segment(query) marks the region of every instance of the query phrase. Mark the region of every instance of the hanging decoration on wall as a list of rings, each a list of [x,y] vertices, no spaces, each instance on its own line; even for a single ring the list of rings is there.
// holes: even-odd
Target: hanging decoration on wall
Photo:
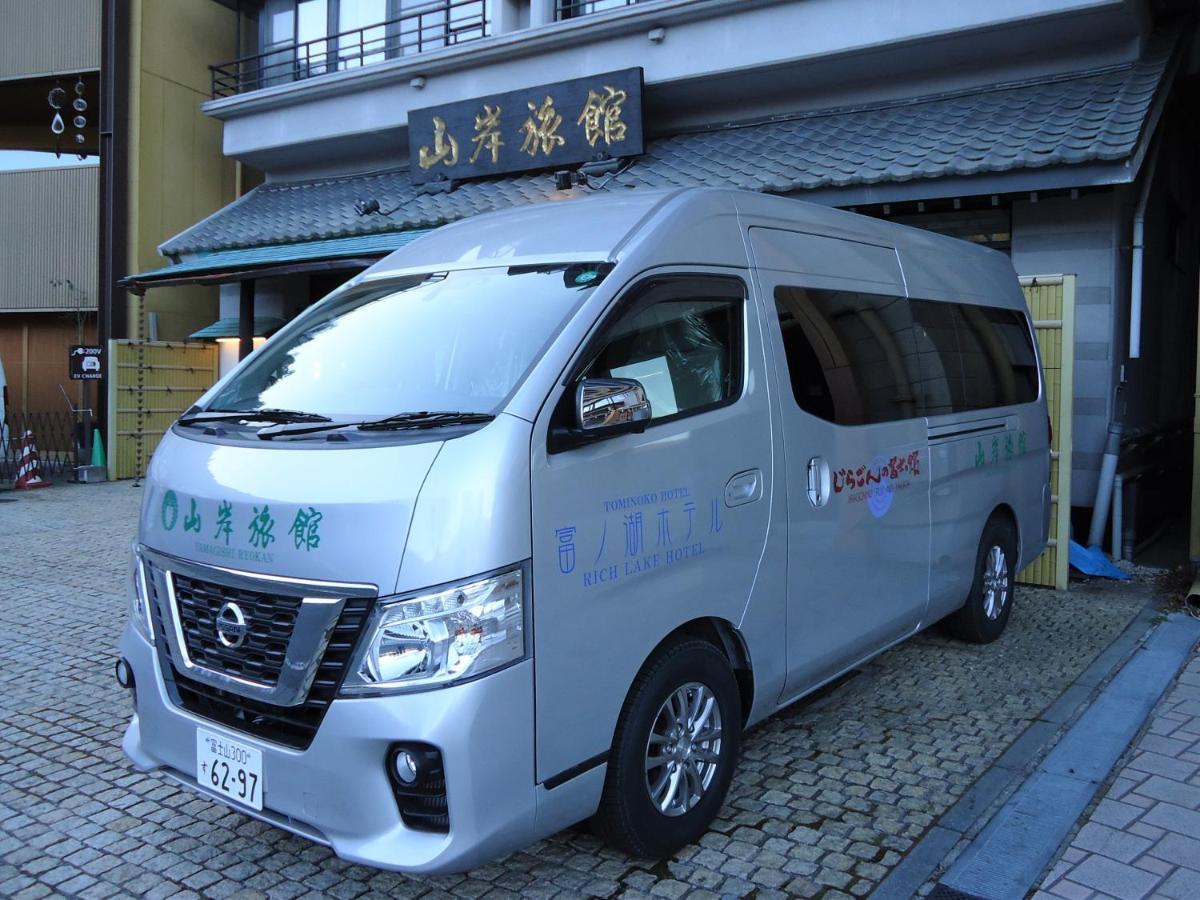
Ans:
[[[61,158],[61,152],[60,139],[66,128],[61,111],[67,99],[67,92],[57,83],[50,91],[47,98],[50,108],[54,111],[50,128],[55,137],[55,156]]]
[[[74,85],[75,99],[70,103],[74,113],[70,123],[74,127],[73,141],[77,148],[75,152],[80,159],[86,159],[88,154],[81,149],[86,141],[85,130],[89,121],[85,114],[89,106],[84,96],[86,87],[81,75]],[[62,157],[61,137],[67,132],[67,125],[62,114],[70,94],[57,82],[47,96],[48,103],[53,112],[50,128],[55,137],[55,157]]]
[[[87,125],[87,119],[84,114],[89,106],[84,96],[85,86],[81,75],[77,80],[74,89],[76,96],[72,104],[75,114],[72,123],[76,129],[74,140],[77,146],[82,146],[85,142],[85,136],[83,132]],[[80,160],[86,159],[87,153],[80,150],[76,152]]]

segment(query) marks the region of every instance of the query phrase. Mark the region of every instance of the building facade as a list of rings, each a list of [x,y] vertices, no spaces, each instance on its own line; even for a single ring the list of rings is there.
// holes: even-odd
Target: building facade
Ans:
[[[0,170],[0,354],[9,384],[9,403],[20,411],[66,410],[66,401],[58,385],[68,387],[71,402],[77,404],[84,398],[68,377],[68,346],[95,340],[97,304],[97,264],[98,132],[96,114],[100,52],[100,5],[56,0],[34,5],[13,0],[0,0],[0,19],[7,24],[0,34],[0,158],[8,151],[28,151]],[[58,115],[59,134],[51,127]],[[81,128],[73,119],[83,116]]]
[[[58,423],[72,405],[101,411],[107,393],[69,380],[69,346],[143,335],[179,341],[217,316],[217,289],[191,286],[157,292],[143,309],[114,287],[117,277],[156,264],[158,243],[238,196],[238,164],[221,153],[221,125],[202,113],[198,105],[208,97],[210,60],[237,52],[237,13],[231,6],[211,0],[0,0],[0,163],[0,354],[9,382],[10,416],[26,416],[56,434],[34,434],[43,447],[61,451],[70,429]]]
[[[254,333],[253,317],[286,319],[379,256],[440,224],[489,210],[603,192],[706,184],[770,192],[876,215],[978,241],[1010,255],[1019,275],[1076,275],[1073,503],[1090,507],[1110,426],[1124,424],[1127,446],[1149,447],[1159,466],[1190,479],[1196,348],[1198,243],[1196,166],[1197,32],[1191,3],[1130,0],[1016,0],[1003,4],[819,0],[268,0],[238,6],[239,57],[214,63],[206,114],[223,126],[224,153],[266,177],[243,198],[170,237],[159,248],[167,264],[130,282],[140,292],[159,284],[220,283],[226,334],[240,314],[245,349]],[[506,92],[526,92],[531,118],[551,95],[540,87],[632,68],[641,69],[641,153],[603,146],[583,168],[535,153],[525,171],[490,175],[466,164],[479,148],[480,119],[455,129],[430,117],[431,108],[479,97],[477,116],[490,116]],[[521,144],[519,108],[503,140]],[[564,115],[563,132],[587,124]]]

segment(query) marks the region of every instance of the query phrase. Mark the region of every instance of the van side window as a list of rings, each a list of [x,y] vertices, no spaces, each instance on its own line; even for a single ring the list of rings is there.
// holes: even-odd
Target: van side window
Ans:
[[[1024,315],[1016,310],[961,303],[906,299],[893,296],[782,286],[775,289],[775,300],[795,402],[807,412],[841,425],[869,424],[923,416],[935,416],[1033,402],[1038,396],[1039,375],[1030,330]]]
[[[926,394],[926,414],[931,416],[1031,402],[1037,398],[1038,378],[1036,359],[1025,317],[1018,311],[967,304],[912,300],[918,346],[931,348],[940,359],[948,390],[945,399],[935,392]],[[932,370],[937,364],[932,354],[922,356],[922,364]]]
[[[898,297],[782,286],[776,288],[775,299],[795,402],[806,411],[841,425],[859,425],[917,417],[922,414],[919,388],[922,377],[908,301]]]
[[[974,410],[997,406],[1026,403],[1037,400],[1039,379],[1037,364],[1027,319],[1020,313],[1013,310],[961,304],[962,319],[958,332],[964,372],[965,408]]]
[[[962,315],[957,304],[916,300],[910,302],[914,323],[914,331],[922,374],[921,394],[924,414],[930,416],[948,414],[965,409],[964,375],[959,343],[958,332]]]
[[[730,402],[741,392],[742,322],[745,292],[742,283],[732,278],[696,277],[657,279],[642,287],[635,305],[607,330],[602,348],[584,372],[589,377],[635,378],[644,386],[652,407],[652,421],[694,413]]]

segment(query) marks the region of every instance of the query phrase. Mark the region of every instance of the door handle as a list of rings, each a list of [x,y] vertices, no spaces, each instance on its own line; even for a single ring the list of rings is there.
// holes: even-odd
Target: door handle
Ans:
[[[807,490],[808,498],[813,507],[818,508],[825,506],[828,501],[831,490],[831,480],[829,466],[822,457],[812,457],[807,464]]]
[[[725,503],[726,507],[733,507],[757,500],[762,494],[762,481],[760,469],[753,469],[738,473],[731,477],[727,483],[724,494]]]

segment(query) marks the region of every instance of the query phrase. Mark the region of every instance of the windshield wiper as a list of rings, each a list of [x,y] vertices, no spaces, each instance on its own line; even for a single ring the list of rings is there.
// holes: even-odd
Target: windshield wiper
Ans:
[[[487,413],[448,411],[422,411],[396,414],[376,420],[337,422],[292,428],[284,427],[269,427],[258,432],[258,437],[267,440],[282,436],[304,435],[343,428],[356,428],[362,431],[377,431],[432,428],[446,426],[484,424],[493,420],[495,416]]]
[[[185,415],[178,420],[177,424],[184,426],[214,422],[246,420],[251,421],[265,421],[277,424],[305,422],[318,422],[327,423],[333,421],[328,417],[314,413],[274,408],[243,411],[215,410],[202,411],[192,415]]]
[[[362,431],[429,428],[447,425],[459,425],[482,424],[492,421],[495,417],[491,414],[472,412],[444,411],[434,412],[422,411],[397,414],[373,421],[358,423],[357,428]]]

